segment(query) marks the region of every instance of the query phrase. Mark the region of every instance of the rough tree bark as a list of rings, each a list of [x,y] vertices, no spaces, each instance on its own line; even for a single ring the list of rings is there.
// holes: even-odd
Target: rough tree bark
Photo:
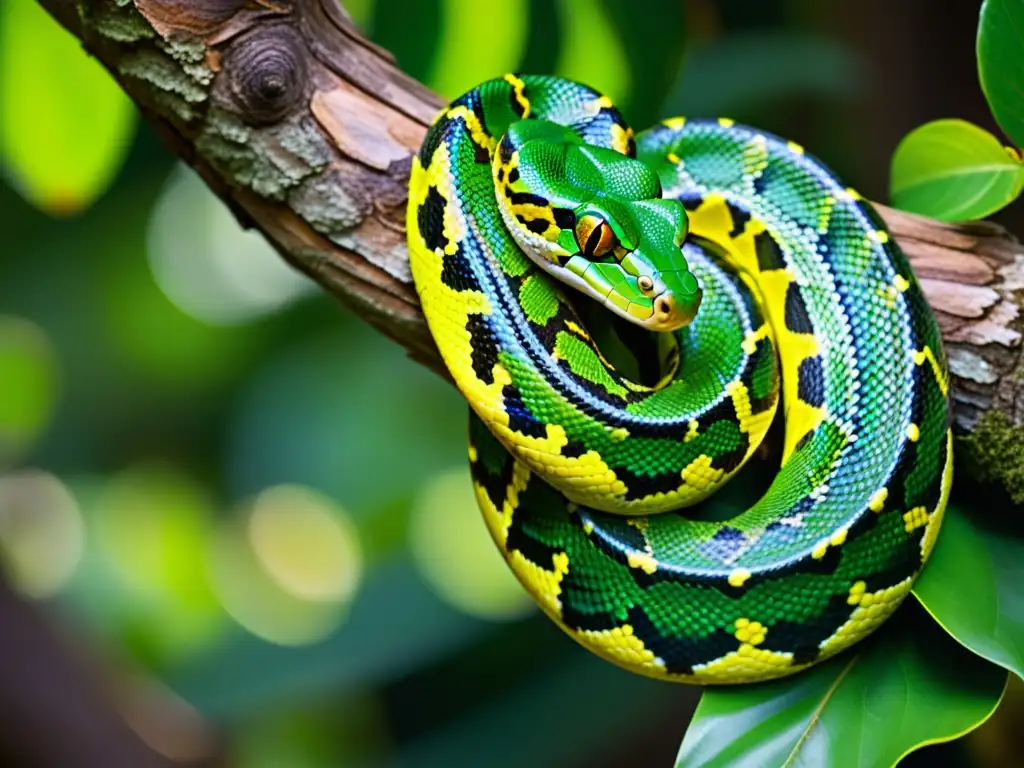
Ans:
[[[112,73],[173,150],[191,164],[246,225],[259,228],[287,260],[428,366],[441,370],[436,350],[426,329],[410,277],[405,242],[404,215],[408,170],[429,122],[443,104],[440,98],[399,70],[390,54],[362,38],[335,0],[40,0]],[[1024,502],[1024,318],[1024,251],[1018,241],[994,224],[949,225],[878,206],[911,261],[940,320],[953,376],[956,420],[964,451],[983,475],[1000,481]]]

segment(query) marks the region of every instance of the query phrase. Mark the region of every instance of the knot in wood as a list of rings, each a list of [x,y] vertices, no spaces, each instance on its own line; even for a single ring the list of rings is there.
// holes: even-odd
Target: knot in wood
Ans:
[[[307,63],[304,56],[305,48],[298,33],[288,25],[278,25],[262,29],[240,40],[231,49],[225,62],[232,92],[246,122],[254,124],[265,124],[277,121],[287,114],[305,94],[308,77]]]

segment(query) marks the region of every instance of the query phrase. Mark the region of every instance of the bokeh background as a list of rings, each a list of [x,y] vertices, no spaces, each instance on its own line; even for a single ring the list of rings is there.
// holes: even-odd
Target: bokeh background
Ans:
[[[196,176],[168,153],[104,74],[31,0],[0,3],[0,449],[0,554],[6,586],[0,601],[0,758],[12,759],[28,740],[85,734],[91,725],[67,728],[78,684],[108,702],[146,748],[169,764],[283,768],[342,766],[669,766],[700,691],[635,678],[584,653],[543,618],[507,572],[478,517],[465,466],[465,405],[456,392],[287,267],[258,235],[245,232]],[[503,71],[553,72],[586,81],[614,96],[636,128],[674,114],[733,117],[798,140],[871,199],[886,201],[889,157],[903,134],[929,119],[961,116],[995,132],[976,79],[974,39],[979,1],[863,0],[855,3],[808,0],[501,0],[343,0],[360,26],[414,75],[448,97]],[[1010,710],[1020,708],[1019,686],[1005,711],[964,741],[919,752],[907,765],[1012,766]],[[30,641],[36,619],[58,636],[54,650]],[[1024,232],[1019,205],[999,217],[1011,230]],[[49,650],[70,655],[67,668],[47,664]],[[96,741],[118,732],[90,731]]]

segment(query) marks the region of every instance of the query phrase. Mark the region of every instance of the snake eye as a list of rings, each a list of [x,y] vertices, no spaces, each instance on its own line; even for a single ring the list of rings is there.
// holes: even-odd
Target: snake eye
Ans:
[[[615,249],[618,245],[618,240],[611,227],[605,219],[597,216],[588,214],[583,216],[577,221],[575,231],[576,241],[583,255],[591,259],[600,259]]]
[[[637,283],[638,286],[642,292],[647,293],[651,292],[654,287],[654,281],[650,276],[644,275],[638,278]]]

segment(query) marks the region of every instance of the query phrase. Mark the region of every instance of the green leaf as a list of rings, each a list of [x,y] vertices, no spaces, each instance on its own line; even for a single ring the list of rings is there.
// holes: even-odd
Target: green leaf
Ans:
[[[985,528],[973,521],[959,508],[952,506],[947,510],[942,530],[928,564],[914,588],[914,594],[934,618],[956,639],[975,653],[1024,677],[1024,568],[1024,536]]]
[[[982,218],[1004,207],[1018,196],[1024,183],[1024,165],[1001,145],[996,137],[975,125],[959,119],[944,119],[928,123],[910,132],[898,145],[893,158],[891,172],[891,195],[893,203],[898,208],[947,221],[960,221]]]
[[[625,59],[618,63],[628,70],[631,85],[628,95],[624,93],[616,104],[636,130],[646,127],[665,115],[659,110],[682,65],[684,52],[689,45],[686,22],[686,4],[673,0],[645,0],[643,13],[637,13],[634,0],[603,0],[602,5],[607,14],[610,25],[620,40]],[[565,19],[564,9],[558,8]]]
[[[985,0],[981,7],[977,43],[977,52],[980,82],[992,112],[1003,131],[1019,146],[1024,146],[1024,0]]]
[[[0,470],[20,458],[31,449],[50,420],[56,403],[59,374],[55,351],[44,331],[28,321],[20,318],[0,315],[0,432]]]
[[[474,0],[441,0],[441,15],[442,27],[436,45],[432,69],[426,80],[427,84],[445,97],[455,98],[482,81],[515,71],[525,48],[528,31],[528,0],[507,0],[502,5],[499,24],[492,5]]]
[[[623,43],[606,8],[597,0],[561,0],[557,7],[560,13],[562,30],[562,40],[554,74],[588,84],[617,103],[626,102],[632,89],[631,70]]]
[[[853,651],[791,678],[759,685],[709,689],[703,696],[679,752],[676,768],[762,768],[768,766],[831,768],[890,768],[909,752],[926,745],[957,738],[981,724],[993,713],[1000,700],[1008,677],[1004,671],[969,652],[916,610],[920,622],[905,622],[905,610],[878,634]]]
[[[900,143],[893,157],[891,177],[891,194],[895,205],[906,210],[950,221],[977,219],[991,214],[1014,200],[1024,186],[1024,167],[1016,156],[1001,145],[998,139],[986,131],[963,120],[945,119],[926,124],[909,133]]]
[[[121,166],[130,144],[135,123],[135,112],[131,103],[101,65],[87,56],[75,39],[64,30],[33,0],[5,0],[0,5],[0,162],[15,185],[30,202],[52,214],[70,214],[86,208],[106,189]]]

